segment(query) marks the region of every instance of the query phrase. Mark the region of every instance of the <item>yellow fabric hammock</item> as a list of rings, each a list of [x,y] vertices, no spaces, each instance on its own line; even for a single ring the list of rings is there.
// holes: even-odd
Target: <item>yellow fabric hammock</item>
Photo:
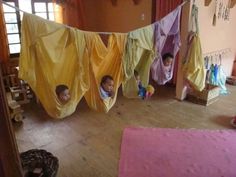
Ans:
[[[63,118],[73,113],[74,112],[79,101],[84,96],[90,108],[99,111],[107,112],[115,103],[118,89],[123,80],[122,58],[126,41],[126,34],[111,34],[109,37],[108,46],[106,47],[98,34],[91,32],[87,32],[72,28],[49,21],[43,19],[34,15],[28,14],[24,14],[22,25],[22,46],[19,64],[19,77],[28,82],[49,115],[55,118]],[[101,78],[105,75],[111,75],[114,80],[115,97],[102,100],[100,96],[100,84]],[[65,104],[61,104],[57,97],[55,90],[56,86],[61,84],[67,85],[69,88],[71,96],[71,100]]]
[[[89,63],[85,40],[83,31],[73,28],[69,28],[59,24],[49,21],[43,19],[34,15],[29,14],[25,14],[22,21],[21,46],[21,52],[19,62],[19,77],[28,82],[28,83],[35,93],[49,115],[55,118],[62,118],[72,114],[75,110],[78,103],[84,94],[90,87],[89,70]],[[68,86],[71,94],[71,100],[64,105],[60,103],[55,92],[55,87],[60,84],[64,84]]]
[[[145,88],[148,84],[149,80],[149,74],[151,65],[155,57],[154,44],[154,29],[153,25],[149,25],[149,26],[144,27],[128,33],[127,40],[127,42],[123,59],[123,65],[125,80],[122,84],[123,95],[129,98],[134,98],[138,97],[138,86],[134,77],[134,70],[135,70],[139,73],[142,84]]]
[[[91,33],[87,32],[85,35],[86,42],[89,55],[90,65],[90,82],[91,84],[89,90],[85,93],[85,98],[90,108],[97,111],[108,112],[110,108],[114,105],[116,100],[118,89],[121,84],[123,80],[122,63],[122,58],[124,50],[126,39],[126,34],[122,34],[116,33],[109,35],[107,48],[104,44],[99,35],[95,33]],[[100,95],[100,81],[104,75],[109,75],[113,77],[114,81],[114,88],[115,94],[114,98],[108,98],[103,100]]]

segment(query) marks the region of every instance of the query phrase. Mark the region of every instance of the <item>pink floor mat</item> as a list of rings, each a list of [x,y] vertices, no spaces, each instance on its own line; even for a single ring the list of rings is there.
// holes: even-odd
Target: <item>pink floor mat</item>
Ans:
[[[119,167],[119,177],[236,177],[236,131],[230,130],[194,130],[192,129],[188,130],[174,129],[152,128],[126,128],[123,135],[121,150],[121,157]]]

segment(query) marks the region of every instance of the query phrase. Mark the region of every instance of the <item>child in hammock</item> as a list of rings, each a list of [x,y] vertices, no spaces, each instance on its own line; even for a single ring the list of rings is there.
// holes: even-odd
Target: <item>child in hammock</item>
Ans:
[[[171,66],[173,62],[173,58],[174,58],[172,54],[170,53],[165,53],[162,57],[163,65],[166,67],[170,67]]]
[[[174,56],[173,58],[173,55],[170,53],[165,53],[162,57],[162,59],[164,67],[163,70],[164,68],[165,75],[168,75],[168,78],[171,73],[172,65]]]
[[[57,86],[55,91],[59,100],[62,104],[66,104],[70,99],[70,97],[69,88],[65,85],[59,85]]]
[[[114,92],[114,82],[113,78],[109,75],[106,75],[102,77],[100,85],[100,94],[103,100],[104,99],[109,98],[109,97],[114,98],[115,93]]]

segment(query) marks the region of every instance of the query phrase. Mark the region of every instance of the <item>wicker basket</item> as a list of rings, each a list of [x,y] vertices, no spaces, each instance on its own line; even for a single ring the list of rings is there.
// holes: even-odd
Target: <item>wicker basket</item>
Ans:
[[[220,88],[217,86],[212,85],[208,84],[204,90],[200,92],[201,91],[198,91],[194,90],[190,92],[187,96],[187,100],[188,100],[194,103],[203,105],[207,106],[213,103],[218,100],[219,95],[220,91]]]
[[[37,149],[33,149],[28,151],[27,151],[20,154],[21,161],[23,169],[25,175],[23,176],[28,177],[34,176],[41,177],[56,177],[57,171],[58,171],[59,163],[57,157],[54,156],[50,153],[44,150]]]

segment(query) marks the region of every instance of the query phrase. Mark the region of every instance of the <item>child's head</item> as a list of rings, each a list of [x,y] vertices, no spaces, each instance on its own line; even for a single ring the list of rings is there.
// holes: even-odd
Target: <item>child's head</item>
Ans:
[[[69,101],[70,100],[70,96],[69,89],[66,85],[59,85],[57,86],[55,91],[59,100],[63,103],[65,103]]]
[[[101,82],[101,86],[104,90],[108,92],[112,92],[114,88],[114,83],[113,79],[110,75],[106,75],[102,77]]]
[[[140,79],[139,73],[135,70],[134,71],[134,75],[136,80],[139,81]]]
[[[170,53],[165,53],[162,57],[163,62],[164,66],[170,66],[172,64],[174,56],[173,58],[173,55]]]

